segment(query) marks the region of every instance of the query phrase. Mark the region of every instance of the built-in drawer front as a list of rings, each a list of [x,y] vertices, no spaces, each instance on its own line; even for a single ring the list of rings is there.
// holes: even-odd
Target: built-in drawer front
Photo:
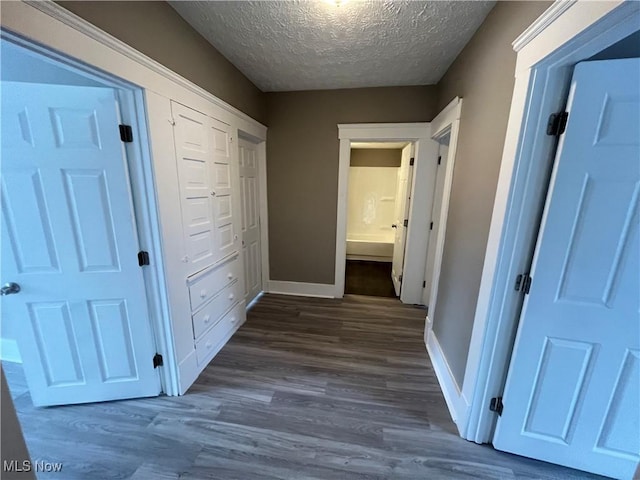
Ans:
[[[200,366],[209,362],[214,355],[221,349],[233,333],[245,320],[245,302],[239,302],[236,306],[223,317],[214,327],[207,331],[201,339],[196,342],[196,355],[197,361]]]
[[[210,270],[210,271],[196,275],[194,280],[190,282],[189,289],[192,311],[196,311],[200,307],[216,295],[220,290],[233,281],[240,278],[240,265],[237,255],[234,259]]]
[[[202,307],[203,308],[193,315],[193,320],[194,338],[198,338],[221,319],[222,314],[228,310],[233,305],[241,299],[243,292],[241,286],[241,282],[236,281],[232,284],[227,286],[221,291],[208,303]]]

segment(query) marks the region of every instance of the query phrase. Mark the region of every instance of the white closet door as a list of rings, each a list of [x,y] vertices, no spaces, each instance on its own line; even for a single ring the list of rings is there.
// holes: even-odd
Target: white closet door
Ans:
[[[2,323],[11,323],[16,335],[32,400],[35,405],[57,405],[159,395],[160,383],[153,362],[155,351],[147,304],[143,274],[137,258],[139,248],[125,152],[118,129],[120,123],[118,106],[114,90],[106,88],[21,84],[2,82],[1,192],[2,196],[1,284],[12,282],[20,286],[6,289],[1,299]]]
[[[237,170],[233,169],[230,144],[230,126],[214,119],[209,119],[209,137],[211,142],[212,164],[212,192],[216,245],[214,257],[217,261],[237,251],[238,234],[235,230],[233,204],[232,188],[234,171],[237,176]]]
[[[631,478],[640,460],[640,252],[639,226],[640,160],[640,58],[581,63],[576,67],[569,102],[568,124],[560,146],[533,266],[531,290],[524,304],[504,395],[504,412],[498,421],[494,444],[499,449],[618,478]]]
[[[213,264],[217,257],[217,253],[213,197],[216,193],[213,187],[214,181],[213,147],[210,135],[210,118],[202,114],[175,102],[171,102],[173,118],[175,123],[174,133],[184,235],[187,256],[183,259],[188,265],[188,276]]]
[[[239,157],[242,212],[242,245],[245,273],[245,299],[248,305],[262,290],[262,284],[260,230],[257,153],[255,144],[241,139],[239,143]]]

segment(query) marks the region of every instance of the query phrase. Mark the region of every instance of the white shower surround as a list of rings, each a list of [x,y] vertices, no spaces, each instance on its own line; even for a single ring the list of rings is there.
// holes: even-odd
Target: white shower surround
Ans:
[[[398,167],[352,166],[350,169],[348,195],[347,232],[347,259],[353,259],[383,261],[390,261],[393,254],[395,232],[392,227],[394,217],[398,171]]]

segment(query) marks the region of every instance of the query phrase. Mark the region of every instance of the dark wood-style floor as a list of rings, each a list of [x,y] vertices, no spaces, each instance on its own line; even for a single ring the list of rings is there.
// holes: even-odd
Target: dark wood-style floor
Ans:
[[[395,298],[396,297],[391,275],[392,271],[392,264],[389,262],[381,262],[354,260],[347,260],[345,272],[345,294],[352,294]]]
[[[138,480],[213,479],[236,480],[269,479],[564,479],[597,478],[584,473],[496,451],[489,446],[473,444],[460,438],[451,420],[423,344],[424,310],[401,305],[396,299],[350,296],[341,301],[265,295],[250,312],[248,320],[203,373],[186,395],[39,409],[33,407],[19,365],[5,364],[5,369],[32,458],[64,463],[63,472],[39,476],[54,479],[133,479]]]

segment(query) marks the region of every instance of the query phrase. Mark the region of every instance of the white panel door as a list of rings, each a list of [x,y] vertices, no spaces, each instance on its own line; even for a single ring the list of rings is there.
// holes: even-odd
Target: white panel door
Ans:
[[[640,458],[640,248],[639,231],[640,152],[640,59],[581,63],[576,67],[569,102],[569,117],[566,132],[560,146],[533,266],[531,290],[524,305],[504,394],[504,412],[498,421],[494,444],[498,449],[619,478],[631,478]]]
[[[260,229],[257,152],[255,144],[241,139],[239,143],[239,158],[242,213],[242,246],[245,274],[245,300],[248,305],[262,290],[261,248],[260,239]]]
[[[423,288],[422,299],[425,306],[429,307],[431,300],[431,292],[434,282],[434,272],[436,252],[436,241],[440,227],[440,213],[442,206],[447,158],[449,151],[449,145],[450,135],[447,135],[445,139],[440,139],[438,155],[439,157],[438,164],[431,216],[432,220],[429,232],[430,239],[428,247],[425,271],[425,279]]]
[[[210,120],[207,116],[175,102],[171,102],[172,113],[175,124],[174,133],[183,224],[183,232],[186,249],[186,256],[183,260],[188,264],[188,275],[194,274],[213,264],[217,258],[213,206],[212,198],[215,193],[213,186],[214,179],[212,146],[209,132]]]
[[[413,168],[410,164],[413,154],[414,144],[409,144],[402,151],[401,164],[398,174],[398,179],[396,192],[395,215],[395,220],[392,226],[395,230],[394,245],[392,264],[392,279],[396,295],[400,297],[406,240],[406,234],[407,228],[404,221],[408,219],[409,206],[410,206],[409,198],[412,178],[412,172]]]
[[[235,230],[236,215],[233,208],[234,202],[232,192],[233,175],[237,173],[232,162],[230,139],[230,126],[219,121],[209,118],[209,129],[212,157],[212,192],[216,245],[214,254],[216,261],[224,258],[237,251],[238,234]]]
[[[114,89],[22,84],[2,82],[2,157],[1,180],[2,208],[1,283],[17,283],[21,290],[15,294],[2,296],[2,321],[13,323],[31,396],[35,406],[91,402],[156,395],[160,392],[159,378],[153,366],[154,347],[142,270],[138,265],[137,254],[139,249],[125,153],[119,134],[119,111]]]

